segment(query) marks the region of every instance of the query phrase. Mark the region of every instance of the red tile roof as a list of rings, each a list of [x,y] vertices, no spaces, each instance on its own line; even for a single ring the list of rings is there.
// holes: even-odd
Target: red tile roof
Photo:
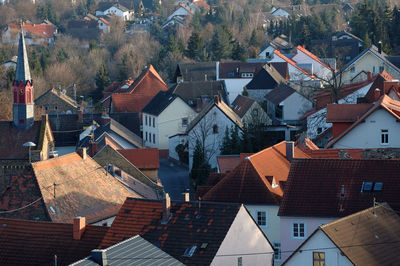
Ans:
[[[244,159],[233,171],[229,173],[203,196],[202,199],[207,201],[224,202],[231,202],[249,204],[270,204],[274,205],[279,203],[280,198],[269,190],[272,180],[270,181],[264,176],[260,176],[252,164],[249,159]]]
[[[139,235],[148,241],[156,245],[164,251],[187,265],[209,265],[216,254],[239,210],[241,206],[240,204],[226,204],[205,202],[201,202],[201,209],[197,202],[171,202],[171,217],[167,224],[161,224],[162,212],[162,202],[158,201],[142,200],[128,198],[125,202],[101,244],[101,248],[108,247],[125,239],[135,235]],[[192,246],[198,246],[192,257],[183,257],[185,250]],[[202,250],[201,246],[204,243],[208,243],[207,247]]]
[[[344,122],[349,123],[357,121],[361,116],[373,106],[374,105],[369,103],[365,103],[363,104],[328,104],[327,107],[326,122],[329,123],[338,123],[336,122],[342,123]]]
[[[332,159],[337,158],[341,158],[341,154],[347,154],[350,158],[357,159],[361,159],[363,155],[363,150],[361,149],[321,149],[317,150],[309,150],[304,152],[311,158],[317,159],[318,158]]]
[[[379,89],[381,93],[381,95],[385,94],[387,95],[390,93],[391,89],[395,89],[397,93],[399,90],[399,81],[393,81],[394,79],[391,75],[384,70],[382,73],[378,74],[373,83],[370,89],[365,96],[366,101],[371,103],[376,101],[375,96],[375,89]]]
[[[0,219],[0,241],[1,245],[0,254],[0,265],[54,265],[54,256],[57,255],[58,265],[67,265],[85,257],[90,255],[91,250],[97,248],[109,227],[104,227],[87,225],[81,239],[77,240],[73,240],[73,225],[71,224],[31,221],[4,219]]]
[[[398,180],[400,165],[400,160],[352,159],[296,159],[292,163],[289,175],[285,187],[284,197],[280,207],[279,216],[303,216],[326,217],[340,217],[348,215],[372,206],[374,196],[378,202],[387,201],[395,210],[400,211],[400,204],[398,194],[400,190],[400,183]],[[372,192],[361,192],[363,182],[383,182],[383,187],[382,192],[370,193]]]
[[[240,161],[240,155],[219,155],[221,156],[217,156],[217,161],[219,168],[220,173],[224,174],[231,171],[239,165]]]
[[[22,27],[24,32],[29,32],[43,38],[53,38],[56,30],[55,29],[52,25],[48,24],[33,24],[23,23]],[[20,25],[18,24],[9,24],[10,29],[13,31],[19,32],[20,30]]]
[[[335,143],[348,133],[355,127],[363,121],[367,117],[381,107],[387,111],[392,115],[398,120],[400,120],[400,101],[397,101],[385,95],[383,95],[380,99],[380,100],[375,103],[373,107],[369,109],[366,113],[360,116],[358,120],[340,134],[340,135],[333,139],[328,143],[326,148],[332,147]]]
[[[159,167],[159,162],[158,149],[154,148],[147,148],[143,149],[122,149],[117,151],[121,154],[129,161],[138,168],[142,170],[143,169],[158,169]]]
[[[167,91],[168,87],[151,64],[147,69],[143,71],[139,77],[127,88],[123,90],[119,88],[116,92],[112,94],[112,103],[114,108],[114,112],[118,113],[125,112],[134,112],[132,113],[140,112],[155,95],[160,91]]]

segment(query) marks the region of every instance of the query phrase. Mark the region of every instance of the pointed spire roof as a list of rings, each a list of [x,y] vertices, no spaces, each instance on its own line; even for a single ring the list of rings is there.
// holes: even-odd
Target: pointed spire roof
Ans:
[[[25,83],[29,80],[30,82],[31,78],[29,66],[27,53],[25,45],[24,35],[23,32],[22,26],[21,24],[20,38],[19,40],[18,57],[16,69],[16,75],[15,80],[19,82],[22,81]]]

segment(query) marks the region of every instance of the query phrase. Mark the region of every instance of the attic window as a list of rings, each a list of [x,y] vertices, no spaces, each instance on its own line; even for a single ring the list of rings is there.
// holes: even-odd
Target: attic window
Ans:
[[[185,250],[185,251],[183,255],[185,257],[192,257],[192,256],[197,248],[197,246],[191,246],[189,247]]]
[[[370,192],[372,191],[373,183],[374,182],[364,182],[363,181],[362,186],[361,192]]]
[[[375,182],[374,186],[373,191],[379,192],[382,191],[383,185],[383,183],[381,182]]]
[[[218,134],[218,125],[214,124],[213,127],[213,134]]]

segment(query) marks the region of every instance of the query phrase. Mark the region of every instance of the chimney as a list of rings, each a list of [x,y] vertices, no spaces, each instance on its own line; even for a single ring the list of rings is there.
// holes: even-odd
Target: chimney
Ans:
[[[205,74],[204,77],[205,77],[205,81],[207,81],[207,74]]]
[[[78,123],[83,123],[83,111],[81,106],[78,111]]]
[[[369,70],[367,73],[367,80],[370,81],[372,80],[372,74]]]
[[[98,151],[98,149],[97,144],[92,138],[89,142],[89,154],[92,158]]]
[[[190,200],[190,194],[187,192],[183,193],[182,194],[182,200],[185,202],[189,202]]]
[[[379,88],[376,88],[374,91],[374,101],[378,101],[381,95],[381,92]]]
[[[86,224],[86,220],[85,217],[79,217],[81,216],[74,218],[73,223],[73,239],[76,240],[80,240],[84,232]]]
[[[106,253],[106,250],[99,249],[95,249],[91,251],[91,259],[98,264],[102,266],[108,265]]]
[[[82,147],[78,148],[77,152],[82,158],[84,161],[87,157],[87,152],[86,147]]]
[[[105,125],[111,121],[111,120],[109,116],[106,111],[106,107],[105,109],[104,107],[103,112],[101,117],[103,121],[103,125]]]
[[[76,85],[77,84],[73,83],[72,88],[72,98],[76,101],[77,100],[76,95]]]
[[[294,142],[292,141],[286,141],[286,157],[289,162],[291,162],[293,160],[294,156]]]
[[[219,96],[215,95],[214,98],[214,103],[218,104],[219,100]]]
[[[382,41],[379,41],[378,44],[378,53],[381,54],[382,52]]]
[[[170,198],[168,193],[166,193],[164,198],[163,201],[163,207],[162,220],[162,224],[166,224],[169,220],[170,219],[170,215],[171,203]]]

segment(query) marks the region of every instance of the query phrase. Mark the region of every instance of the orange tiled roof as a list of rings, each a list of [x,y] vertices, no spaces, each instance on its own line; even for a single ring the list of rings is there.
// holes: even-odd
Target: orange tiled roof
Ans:
[[[391,114],[398,120],[400,120],[400,102],[393,99],[392,99],[386,95],[383,95],[380,99],[380,100],[376,102],[372,108],[371,108],[355,122],[338,136],[332,140],[328,143],[326,148],[332,147],[336,142],[348,133],[355,127],[360,123],[367,117],[379,108],[381,107],[388,111]]]
[[[354,122],[358,120],[360,116],[361,116],[373,106],[373,104],[368,103],[364,103],[362,104],[328,104],[327,107],[326,122],[329,123],[345,123]]]
[[[289,64],[293,66],[314,80],[315,80],[315,76],[311,75],[307,72],[295,64],[297,63],[291,59],[290,59],[282,54],[280,51],[276,50],[274,50],[274,54],[275,54],[284,60]]]
[[[55,29],[52,25],[48,24],[31,24],[23,23],[22,27],[25,32],[29,32],[43,38],[52,38],[54,37]],[[16,24],[10,24],[8,25],[12,31],[19,31],[20,29],[20,25]]]
[[[129,161],[138,168],[142,170],[143,169],[158,169],[159,167],[159,158],[158,149],[154,148],[147,148],[143,149],[122,149],[117,151],[121,154]]]
[[[156,94],[142,95],[122,93],[117,93],[119,94],[112,94],[111,99],[113,107],[113,112],[118,113],[136,113],[141,112],[141,111],[147,104]]]
[[[229,172],[231,171],[239,165],[240,161],[240,155],[219,155],[221,156],[217,156],[217,162],[219,167],[220,173],[224,174]]]
[[[309,150],[304,152],[311,158],[317,159],[321,158],[328,159],[341,158],[340,155],[341,152],[345,152],[353,159],[361,159],[363,154],[363,150],[361,149],[321,149],[317,150]]]

